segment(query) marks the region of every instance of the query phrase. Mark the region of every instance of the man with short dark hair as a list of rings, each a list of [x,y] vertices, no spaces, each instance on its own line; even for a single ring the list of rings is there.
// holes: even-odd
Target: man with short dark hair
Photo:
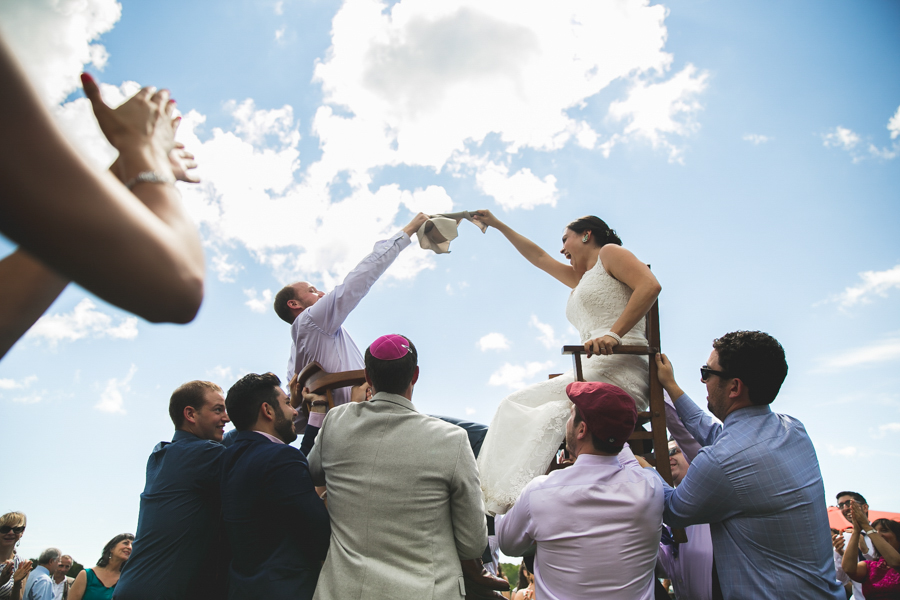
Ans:
[[[308,463],[302,452],[289,444],[297,438],[293,420],[296,412],[280,385],[278,377],[271,373],[251,374],[243,377],[229,389],[226,400],[226,406],[238,433],[224,454],[221,484],[223,516],[233,555],[229,571],[229,600],[277,599],[308,600],[312,598],[318,577],[320,561],[325,559],[331,533],[328,512],[310,480]]]
[[[291,326],[292,345],[288,365],[286,382],[290,380],[308,364],[316,360],[326,372],[332,373],[363,369],[363,355],[342,325],[378,279],[409,244],[411,237],[429,218],[420,212],[402,230],[387,240],[377,242],[372,252],[367,256],[347,275],[342,283],[326,294],[306,282],[298,282],[284,287],[275,295],[274,308],[279,317]],[[333,391],[334,404],[339,405],[351,401],[349,388],[338,388]],[[300,410],[295,421],[298,433],[303,433],[307,419]]]
[[[25,586],[23,596],[23,600],[53,600],[53,583],[52,574],[56,572],[61,552],[56,548],[47,548],[40,555],[38,561],[38,565],[28,576]]]
[[[862,584],[850,578],[842,568],[842,559],[846,543],[850,536],[849,530],[839,534],[832,534],[833,554],[836,570],[837,580],[845,585],[850,582],[854,600],[865,600],[862,588]],[[859,493],[852,491],[843,491],[836,495],[837,505],[842,514],[849,524],[853,523],[851,515],[851,501],[857,501],[864,515],[868,518],[868,505],[866,499]],[[865,531],[861,531],[858,548],[859,560],[877,560],[873,547]]]
[[[73,564],[73,560],[71,556],[67,555],[62,555],[59,560],[58,566],[53,574],[53,600],[66,600],[73,578],[67,577],[67,573],[71,568]]]
[[[494,517],[501,551],[510,556],[522,556],[536,543],[535,568],[535,597],[550,600],[654,600],[654,574],[662,521],[663,495],[661,480],[648,471],[641,469],[626,443],[634,428],[637,418],[634,400],[621,388],[604,382],[573,382],[565,390],[573,403],[566,427],[566,447],[575,460],[573,465],[536,478],[525,487],[515,505],[505,515]]]
[[[344,404],[328,412],[310,455],[310,471],[316,485],[326,485],[333,537],[315,596],[316,600],[343,600],[351,597],[378,600],[462,599],[467,594],[459,561],[480,557],[487,543],[487,529],[475,459],[464,429],[418,412],[412,402],[413,390],[419,376],[416,347],[401,335],[385,335],[374,341],[365,354],[366,377],[375,392],[370,402]]]
[[[223,448],[221,443],[225,424],[229,422],[221,387],[209,381],[191,381],[177,388],[170,398],[169,413],[176,430],[171,442],[159,442],[147,462],[145,489],[141,495],[137,530],[130,559],[126,562],[114,592],[115,600],[188,600],[225,597],[225,582],[223,562],[227,561],[220,514],[219,486]]]
[[[772,337],[759,331],[737,331],[715,339],[709,360],[701,369],[701,381],[706,383],[708,408],[721,424],[700,409],[675,382],[673,368],[665,355],[656,355],[660,382],[673,400],[679,417],[693,437],[703,446],[677,489],[666,486],[665,522],[672,527],[684,527],[697,523],[709,523],[714,552],[713,593],[727,599],[761,598],[843,600],[843,590],[835,579],[822,477],[813,445],[802,424],[794,418],[772,412],[769,406],[774,400],[788,372],[783,347]],[[798,524],[803,524],[803,535],[798,535]]]

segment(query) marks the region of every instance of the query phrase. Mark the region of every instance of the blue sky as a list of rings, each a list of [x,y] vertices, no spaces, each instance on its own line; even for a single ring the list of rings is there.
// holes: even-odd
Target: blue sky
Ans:
[[[207,292],[199,317],[189,326],[149,325],[71,286],[0,364],[0,406],[8,467],[0,511],[22,510],[30,521],[20,550],[30,557],[52,544],[89,565],[112,535],[135,529],[146,458],[157,441],[172,438],[166,403],[172,390],[187,379],[212,379],[227,389],[243,372],[285,372],[290,330],[271,312],[271,295],[287,282],[306,278],[327,291],[379,240],[398,230],[414,213],[486,208],[554,254],[566,223],[586,213],[606,218],[637,256],[651,265],[661,283],[662,344],[684,389],[705,405],[698,373],[716,336],[737,329],[767,330],[784,344],[791,371],[774,408],[803,420],[816,446],[829,500],[841,489],[858,489],[876,509],[900,512],[899,488],[883,467],[900,458],[900,243],[895,229],[900,221],[900,5],[884,2],[594,2],[547,3],[444,0],[191,3],[33,0],[0,6],[0,27],[74,143],[101,168],[112,159],[76,86],[81,68],[97,75],[110,102],[120,101],[140,85],[168,86],[185,117],[180,137],[198,156],[203,183],[182,192],[201,230],[208,259]],[[414,399],[420,410],[489,422],[499,401],[513,389],[569,368],[558,347],[578,340],[563,316],[568,290],[521,259],[497,232],[462,224],[450,255],[431,255],[412,244],[353,314],[346,326],[360,347],[386,332],[404,332],[419,347],[422,373]]]

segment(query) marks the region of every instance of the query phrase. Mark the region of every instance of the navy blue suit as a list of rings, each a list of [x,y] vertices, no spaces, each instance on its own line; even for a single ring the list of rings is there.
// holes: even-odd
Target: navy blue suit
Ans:
[[[320,568],[320,561],[324,560],[330,543],[330,520],[324,504],[318,497],[310,478],[307,460],[301,451],[289,445],[276,443],[255,431],[238,432],[223,455],[221,492],[223,516],[233,555],[229,576],[229,599],[308,600],[313,597]]]

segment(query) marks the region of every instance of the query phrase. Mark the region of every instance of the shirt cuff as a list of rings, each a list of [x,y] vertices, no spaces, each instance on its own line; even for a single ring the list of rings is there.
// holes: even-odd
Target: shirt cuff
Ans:
[[[321,428],[325,418],[326,413],[310,412],[308,417],[307,424],[314,427]]]

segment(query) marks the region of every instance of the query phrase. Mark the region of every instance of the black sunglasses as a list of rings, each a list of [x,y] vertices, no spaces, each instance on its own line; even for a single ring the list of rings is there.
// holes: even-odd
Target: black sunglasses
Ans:
[[[0,526],[0,534],[6,534],[12,531],[17,534],[20,534],[24,532],[26,527],[24,526],[15,526],[17,527],[9,526]]]
[[[701,377],[701,382],[706,382],[711,375],[716,375],[722,378],[728,378],[729,376],[726,372],[713,370],[708,367],[707,365],[703,365],[700,369]]]

